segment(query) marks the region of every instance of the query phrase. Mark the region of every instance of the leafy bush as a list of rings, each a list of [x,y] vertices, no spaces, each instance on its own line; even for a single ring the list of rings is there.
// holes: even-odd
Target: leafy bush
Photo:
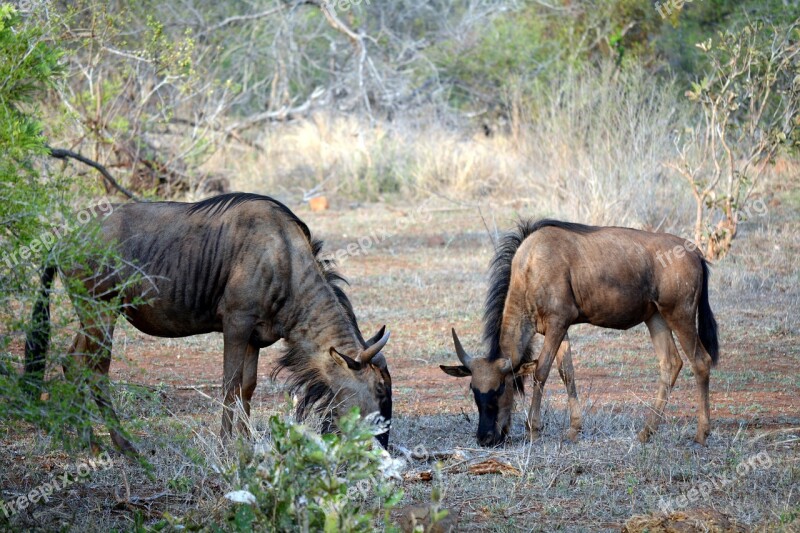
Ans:
[[[0,159],[0,219],[2,226],[0,238],[3,248],[0,283],[0,307],[7,308],[7,296],[16,289],[27,284],[30,270],[18,267],[9,256],[9,252],[19,249],[36,239],[45,227],[39,216],[51,209],[54,193],[54,183],[40,180],[35,167],[35,156],[45,154],[47,150],[41,135],[42,127],[36,117],[35,98],[52,86],[60,70],[59,63],[60,52],[46,44],[42,39],[43,32],[37,27],[24,25],[15,9],[10,4],[0,4],[0,153],[4,154]]]
[[[44,136],[37,103],[58,85],[62,71],[62,50],[47,39],[49,29],[29,18],[23,19],[12,5],[0,3],[0,152],[4,155],[0,160],[0,244],[3,250],[0,266],[0,351],[0,417],[4,424],[14,420],[28,422],[46,430],[56,439],[67,444],[88,445],[92,422],[99,422],[93,402],[87,407],[84,389],[96,377],[76,368],[73,379],[68,382],[58,378],[46,384],[47,393],[41,395],[17,377],[18,353],[23,332],[30,330],[30,307],[41,291],[39,277],[43,264],[82,266],[89,275],[99,271],[122,269],[120,257],[91,233],[98,231],[97,226],[75,217],[75,206],[99,191],[80,180],[70,180],[46,167],[46,157],[49,152]],[[119,306],[119,302],[99,302],[90,297],[79,279],[66,284],[65,291],[86,318],[111,312]],[[83,211],[91,220],[108,213],[88,209]]]
[[[36,116],[35,99],[53,86],[60,69],[59,64],[60,52],[46,43],[41,29],[24,23],[14,7],[9,4],[0,4],[0,151],[3,155],[0,159],[0,239],[3,252],[0,261],[0,323],[12,331],[24,328],[26,313],[20,313],[19,296],[35,293],[36,271],[32,258],[38,254],[30,244],[37,240],[47,227],[44,214],[52,212],[57,197],[58,183],[54,180],[41,180],[37,169],[36,156],[45,154],[47,150],[41,133],[42,127]],[[0,375],[12,373],[9,356],[5,352],[0,359]],[[1,335],[0,350],[6,351],[12,339],[7,335]],[[0,383],[4,400],[11,401],[5,393],[11,383]],[[0,406],[0,414],[5,406],[4,401]]]
[[[690,185],[696,206],[694,238],[709,259],[717,259],[727,254],[737,233],[739,223],[747,219],[753,193],[766,166],[782,150],[795,151],[800,141],[796,136],[800,119],[800,93],[798,84],[800,65],[800,19],[789,24],[768,26],[761,23],[747,24],[741,28],[721,32],[715,37],[697,45],[706,55],[710,66],[708,74],[687,92],[689,99],[697,104],[700,110],[695,125],[682,135],[678,162],[670,166]]]
[[[242,490],[229,493],[228,498],[237,502],[229,510],[221,526],[224,530],[242,532],[257,530],[282,531],[373,531],[376,511],[384,510],[383,523],[388,525],[388,511],[402,498],[402,491],[386,479],[397,465],[375,442],[376,426],[361,419],[356,408],[339,421],[340,434],[326,434],[321,436],[304,425],[287,421],[276,415],[270,418],[271,448],[268,452],[255,453],[243,448],[235,475]]]

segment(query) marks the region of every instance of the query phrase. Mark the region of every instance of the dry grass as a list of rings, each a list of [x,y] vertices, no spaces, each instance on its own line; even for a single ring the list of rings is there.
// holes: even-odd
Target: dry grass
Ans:
[[[394,378],[395,417],[391,442],[408,449],[459,450],[459,457],[442,462],[443,505],[457,513],[461,530],[501,531],[618,530],[632,516],[653,516],[661,500],[676,500],[701,484],[725,475],[736,481],[677,512],[719,514],[748,529],[791,530],[798,521],[782,526],[800,511],[800,419],[797,408],[800,325],[797,318],[800,233],[795,213],[775,210],[745,225],[730,257],[713,268],[712,304],[721,326],[722,362],[712,375],[712,437],[707,448],[694,448],[694,382],[686,366],[666,413],[668,419],[649,445],[640,445],[634,436],[652,402],[657,374],[655,357],[643,326],[625,333],[584,326],[572,330],[577,380],[585,431],[576,445],[562,441],[568,425],[564,390],[555,378],[546,391],[543,436],[533,444],[525,440],[523,402],[518,403],[511,441],[504,448],[489,450],[475,447],[476,413],[467,385],[441,373],[435,365],[454,360],[447,332],[455,324],[469,349],[476,351],[490,242],[480,213],[437,198],[427,204],[430,219],[415,214],[414,204],[386,210],[382,205],[300,214],[333,251],[383,227],[391,234],[363,255],[347,259],[342,268],[353,283],[349,291],[365,332],[387,323],[393,332],[388,354]],[[126,530],[156,521],[166,512],[202,523],[225,507],[220,496],[236,486],[235,455],[224,451],[216,438],[221,414],[218,383],[221,375],[221,340],[215,335],[170,340],[149,338],[120,323],[115,351],[116,404],[140,439],[140,448],[153,465],[152,475],[116,456],[114,468],[91,475],[87,480],[12,518],[10,529]],[[87,459],[84,454],[67,454],[47,437],[26,427],[3,425],[0,435],[0,500],[9,501]],[[280,385],[268,379],[275,350],[264,350],[252,424],[263,444],[269,415],[288,409]],[[513,466],[521,475],[471,475],[469,465],[491,458]],[[482,211],[487,226],[507,227],[516,211],[486,204]],[[432,484],[408,481],[403,505],[429,502]],[[767,452],[772,464],[737,477],[735,468],[742,460]],[[408,471],[430,470],[432,462],[409,460]],[[69,341],[61,336],[55,340],[56,351]],[[198,390],[179,389],[185,384],[200,384]]]
[[[605,70],[567,74],[535,95],[509,94],[509,115],[500,126],[487,114],[459,124],[437,119],[442,110],[432,111],[429,117],[406,117],[371,125],[363,119],[319,113],[306,120],[271,127],[260,133],[257,140],[263,152],[231,143],[209,161],[206,170],[229,177],[232,189],[275,194],[290,203],[298,203],[306,192],[322,190],[340,206],[354,199],[373,200],[401,195],[406,201],[438,193],[463,202],[487,198],[528,202],[542,213],[574,217],[586,222],[666,229],[682,229],[691,218],[693,202],[679,179],[666,172],[665,164],[677,155],[672,140],[676,129],[685,122],[685,103],[677,98],[675,88],[633,68],[621,73],[612,67]],[[496,133],[487,138],[481,126],[490,125]]]
[[[413,197],[432,191],[452,193],[463,199],[503,191],[511,178],[526,173],[526,159],[505,136],[486,138],[481,135],[463,137],[461,133],[433,125],[428,126],[385,123],[371,128],[363,121],[356,118],[319,114],[308,119],[263,132],[259,143],[266,149],[262,152],[233,145],[218,154],[207,165],[212,171],[228,175],[234,189],[282,195],[289,198],[302,198],[304,192],[319,188],[335,198],[372,200],[397,193]]]
[[[334,251],[379,232],[364,254],[347,258],[341,268],[352,281],[350,294],[365,333],[387,323],[393,334],[388,353],[394,379],[395,417],[391,442],[406,449],[458,450],[458,456],[441,464],[444,505],[458,514],[460,530],[551,531],[619,530],[628,519],[630,530],[668,528],[657,510],[660,500],[675,500],[715,476],[730,475],[742,460],[765,451],[773,464],[736,478],[735,482],[680,511],[692,516],[712,512],[743,527],[779,530],[800,512],[799,318],[800,200],[794,168],[776,169],[758,193],[771,207],[743,224],[730,256],[713,267],[712,304],[721,327],[722,362],[712,375],[712,437],[708,448],[694,449],[694,388],[687,364],[666,412],[667,421],[652,443],[642,447],[634,437],[656,393],[657,365],[644,327],[621,333],[582,325],[571,330],[585,431],[576,445],[562,441],[568,422],[565,395],[557,378],[547,388],[542,439],[531,443],[524,438],[524,402],[519,403],[509,445],[493,451],[474,447],[475,407],[465,383],[443,375],[436,365],[454,360],[448,332],[455,325],[469,349],[477,352],[486,274],[495,232],[509,226],[516,215],[555,215],[574,220],[678,231],[686,227],[692,205],[679,181],[663,173],[663,163],[673,156],[670,135],[679,111],[668,87],[655,86],[640,74],[630,71],[622,81],[605,72],[593,77],[565,77],[533,115],[520,96],[510,98],[516,113],[509,129],[487,138],[481,131],[442,126],[434,115],[426,121],[381,123],[371,127],[358,119],[323,115],[265,130],[258,140],[264,152],[232,144],[208,163],[209,171],[228,175],[233,189],[269,194],[285,200]],[[153,339],[120,322],[115,341],[116,404],[153,468],[151,473],[116,456],[113,468],[98,473],[1,523],[0,529],[127,530],[155,522],[166,513],[200,523],[223,510],[222,495],[237,486],[235,453],[224,450],[218,440],[222,341],[216,334],[182,339]],[[65,453],[45,435],[24,426],[0,424],[0,500],[9,501],[89,459],[82,453]],[[268,416],[288,409],[281,384],[268,379],[275,350],[264,350],[252,418],[257,447],[266,443]],[[468,466],[491,458],[507,464],[522,475],[473,475]],[[332,210],[311,214],[300,199],[316,187],[331,199]],[[431,483],[408,481],[403,506],[430,501]],[[69,327],[58,329],[52,351],[67,349]],[[429,470],[433,463],[409,459],[408,471]],[[364,206],[350,201],[390,200]],[[61,298],[54,307],[69,309]]]

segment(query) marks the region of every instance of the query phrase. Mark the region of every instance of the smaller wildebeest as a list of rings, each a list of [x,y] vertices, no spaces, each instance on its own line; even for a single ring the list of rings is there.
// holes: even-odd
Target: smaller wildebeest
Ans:
[[[543,391],[554,358],[568,394],[570,418],[569,438],[575,440],[582,426],[567,330],[572,324],[587,323],[612,329],[627,329],[644,322],[647,326],[660,364],[659,388],[654,408],[638,438],[645,443],[659,425],[668,396],[683,365],[672,334],[676,333],[696,379],[699,406],[696,441],[704,445],[709,432],[709,370],[718,360],[717,325],[708,301],[708,265],[692,243],[673,235],[616,227],[595,227],[551,220],[523,221],[499,242],[492,264],[484,315],[484,339],[489,349],[487,357],[472,357],[465,352],[453,329],[455,347],[461,366],[440,366],[445,373],[459,377],[469,376],[479,414],[477,439],[480,445],[495,445],[503,441],[510,428],[515,390],[522,390],[522,376],[532,374],[534,378],[531,406],[526,423],[531,439],[537,438],[541,427],[540,407]],[[544,334],[544,342],[537,360],[532,362],[534,334]]]
[[[224,342],[223,377],[224,406],[221,432],[224,438],[231,435],[234,403],[241,399],[245,415],[250,415],[250,401],[256,385],[259,350],[284,338],[288,349],[279,359],[275,374],[287,368],[292,390],[301,394],[297,409],[301,418],[314,408],[326,409],[330,420],[358,405],[363,416],[377,412],[388,423],[391,417],[391,379],[382,350],[389,338],[384,326],[374,338],[365,341],[360,333],[351,304],[338,282],[343,280],[330,261],[321,257],[322,242],[313,239],[307,226],[283,204],[267,196],[235,192],[195,203],[160,202],[117,205],[111,214],[100,221],[99,235],[121,256],[127,267],[117,270],[46,263],[42,279],[42,294],[34,306],[31,330],[26,343],[26,373],[35,385],[41,383],[50,333],[49,291],[57,270],[64,279],[79,280],[90,298],[108,300],[121,296],[122,313],[131,324],[144,333],[162,337],[179,337],[221,331]],[[101,316],[82,312],[84,305],[74,305],[82,325],[69,352],[99,377],[90,381],[92,394],[108,424],[113,443],[124,452],[136,453],[123,434],[110,400],[107,379],[111,358],[112,339],[117,312]],[[145,275],[138,283],[121,284],[135,271]],[[377,437],[384,447],[388,444],[388,430]],[[63,369],[68,376],[72,366],[68,358]],[[246,426],[241,420],[238,427],[246,432]]]

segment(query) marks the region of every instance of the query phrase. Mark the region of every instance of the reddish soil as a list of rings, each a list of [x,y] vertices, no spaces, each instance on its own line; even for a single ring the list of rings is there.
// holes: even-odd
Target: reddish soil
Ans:
[[[486,268],[491,252],[481,221],[472,212],[437,213],[439,226],[448,228],[445,233],[428,233],[437,223],[412,223],[402,232],[397,231],[397,215],[377,209],[303,214],[310,226],[327,239],[326,250],[335,252],[384,226],[390,233],[360,255],[348,258],[340,268],[353,281],[348,290],[365,333],[369,333],[386,322],[393,336],[386,350],[394,383],[395,415],[400,416],[452,413],[474,414],[474,404],[466,382],[441,373],[438,364],[454,364],[449,328],[456,326],[468,349],[477,347]],[[724,286],[718,288],[716,311],[721,328],[722,353],[719,366],[712,372],[712,418],[734,424],[797,423],[800,418],[800,378],[797,371],[798,354],[794,332],[779,336],[768,333],[767,325],[786,310],[740,306],[731,300],[739,296]],[[585,326],[570,330],[579,395],[583,408],[647,408],[655,396],[658,365],[644,326],[620,334]],[[118,328],[112,379],[154,385],[160,383],[177,387],[200,386],[212,397],[219,397],[222,378],[222,339],[202,336],[206,344],[190,340],[166,340],[147,337],[129,328]],[[685,363],[667,413],[672,418],[694,418],[695,390],[689,366]],[[283,393],[269,379],[278,348],[262,350],[255,401],[282,401]],[[566,396],[556,371],[551,372],[547,401],[562,408]],[[180,397],[196,395],[194,391],[180,390]],[[738,327],[745,320],[749,327]]]

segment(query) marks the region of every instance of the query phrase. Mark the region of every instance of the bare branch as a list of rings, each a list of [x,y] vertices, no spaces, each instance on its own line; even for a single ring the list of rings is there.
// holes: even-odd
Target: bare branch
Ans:
[[[139,202],[145,201],[127,189],[117,182],[104,166],[71,150],[54,148],[46,146],[49,151],[51,156],[58,159],[62,159],[71,158],[81,162],[94,168],[99,171],[109,184],[130,199]]]

